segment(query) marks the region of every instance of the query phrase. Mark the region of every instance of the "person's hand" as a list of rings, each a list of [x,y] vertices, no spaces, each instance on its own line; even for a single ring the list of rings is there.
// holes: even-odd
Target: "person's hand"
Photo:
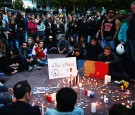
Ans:
[[[13,93],[13,88],[8,88],[8,91],[11,93]]]
[[[46,60],[46,57],[43,57],[42,60]]]
[[[16,102],[16,98],[12,98],[12,102]]]
[[[33,58],[30,58],[30,62],[34,61],[33,60]]]
[[[105,62],[105,64],[110,64],[110,62]]]

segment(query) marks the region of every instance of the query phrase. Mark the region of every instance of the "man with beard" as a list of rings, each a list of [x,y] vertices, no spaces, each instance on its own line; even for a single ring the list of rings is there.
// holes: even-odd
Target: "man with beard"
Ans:
[[[120,24],[119,20],[115,18],[115,11],[112,9],[111,8],[108,12],[108,14],[107,19],[106,19],[102,21],[101,30],[101,36],[102,40],[101,44],[103,48],[107,46],[110,46],[114,51],[115,47],[115,40],[116,40],[120,25]]]

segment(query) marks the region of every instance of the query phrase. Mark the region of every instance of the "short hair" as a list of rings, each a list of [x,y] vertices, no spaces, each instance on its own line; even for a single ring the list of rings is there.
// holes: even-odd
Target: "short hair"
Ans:
[[[74,106],[76,103],[77,97],[77,93],[71,88],[65,87],[63,88],[62,88],[58,91],[56,95],[57,107],[58,111],[62,112],[66,112],[73,111],[74,110]]]
[[[103,49],[106,50],[112,51],[112,48],[109,46],[107,46]]]
[[[31,87],[26,79],[25,81],[21,81],[15,84],[13,88],[14,95],[16,99],[22,99],[27,92],[30,93],[31,91]]]
[[[118,104],[113,104],[109,111],[109,115],[121,115],[119,114],[124,115],[128,115],[129,113],[129,109],[125,106],[121,104],[117,103]]]
[[[93,41],[97,41],[97,40],[96,36],[92,36],[90,40],[90,41],[95,40]]]
[[[135,1],[130,4],[132,5],[130,6],[135,5]]]
[[[116,14],[116,10],[114,8],[109,8],[108,11],[108,13],[111,9],[114,13],[115,14]]]

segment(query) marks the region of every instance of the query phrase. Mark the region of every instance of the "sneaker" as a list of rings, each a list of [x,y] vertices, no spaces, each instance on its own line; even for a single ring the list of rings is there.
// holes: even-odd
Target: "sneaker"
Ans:
[[[31,67],[30,65],[28,71],[29,69],[29,71],[33,69],[32,65]]]
[[[34,69],[41,69],[41,67],[36,65],[34,65]]]

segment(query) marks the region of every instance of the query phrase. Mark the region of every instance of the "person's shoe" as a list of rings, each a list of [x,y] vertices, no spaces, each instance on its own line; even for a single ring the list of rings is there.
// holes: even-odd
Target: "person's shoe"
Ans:
[[[28,70],[31,71],[33,69],[32,65],[31,67],[30,65]]]
[[[0,81],[3,85],[6,81],[4,79],[0,79]]]
[[[41,67],[36,65],[34,65],[34,69],[41,69]]]

